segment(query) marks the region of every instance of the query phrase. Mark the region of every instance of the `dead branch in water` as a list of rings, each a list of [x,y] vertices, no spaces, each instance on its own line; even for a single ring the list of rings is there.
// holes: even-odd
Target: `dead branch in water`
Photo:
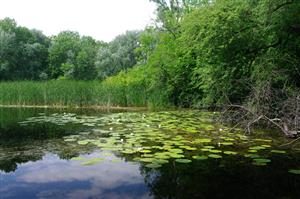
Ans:
[[[264,120],[266,122],[271,124],[279,129],[288,137],[294,137],[299,133],[300,133],[299,131],[292,131],[290,130],[285,122],[282,122],[282,120],[278,118],[274,118],[272,119],[268,117],[265,115],[259,115],[249,109],[244,106],[240,105],[228,105],[228,106],[225,112],[227,112],[231,109],[241,109],[244,114],[245,114],[242,118],[250,118],[252,119],[247,119],[246,121],[243,119],[244,124],[240,123],[235,124],[235,127],[240,126],[244,126],[245,129],[247,133],[251,133],[251,128],[254,124],[258,123],[262,120]],[[249,117],[249,113],[252,116],[250,117]],[[232,110],[235,111],[239,111],[237,110]]]

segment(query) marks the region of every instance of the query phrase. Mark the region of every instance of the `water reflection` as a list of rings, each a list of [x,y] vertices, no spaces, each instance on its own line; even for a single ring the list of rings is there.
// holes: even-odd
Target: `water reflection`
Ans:
[[[17,123],[33,116],[39,116],[43,111],[47,116],[58,110],[42,110],[29,109],[21,111],[15,110],[0,110],[0,198],[80,198],[123,198],[158,198],[194,199],[219,198],[245,199],[260,198],[285,198],[296,199],[300,198],[300,177],[286,172],[291,168],[299,168],[300,158],[298,154],[280,155],[273,154],[271,163],[265,167],[256,166],[252,164],[251,159],[240,156],[225,156],[221,159],[211,159],[195,161],[189,164],[181,164],[170,160],[169,164],[164,164],[158,169],[147,168],[144,163],[137,163],[133,162],[134,155],[117,152],[99,151],[99,147],[92,145],[80,145],[75,142],[66,142],[64,136],[77,134],[87,131],[91,132],[84,139],[99,139],[99,134],[109,137],[108,130],[111,126],[105,126],[106,133],[98,131],[92,132],[90,127],[75,124],[62,126],[44,123],[25,126],[16,125]],[[124,138],[128,135],[130,139],[138,137],[131,135],[132,128],[128,131],[122,131],[123,126],[115,126],[113,132],[115,137]],[[71,159],[79,156],[87,159],[96,158],[103,158],[104,160],[95,165],[83,166],[81,161]],[[102,115],[106,113],[91,112],[90,115]],[[134,120],[127,123],[133,127]],[[191,133],[195,129],[188,129]],[[172,121],[178,125],[177,120]],[[144,124],[146,130],[148,124]],[[188,121],[194,122],[187,117]],[[119,131],[120,135],[115,135]],[[134,139],[133,143],[138,142]],[[148,144],[143,142],[140,144]]]
[[[82,166],[79,161],[62,160],[56,155],[50,154],[46,154],[43,159],[35,162],[30,162],[20,165],[18,169],[13,175],[0,172],[1,177],[1,181],[6,183],[1,184],[0,193],[2,198],[58,198],[81,198],[151,198],[148,194],[148,189],[144,183],[143,178],[139,172],[139,165],[122,161],[117,164],[109,160],[117,158],[113,156],[108,158],[100,164],[86,167]],[[103,157],[98,151],[89,155],[85,155],[86,158],[99,157]]]

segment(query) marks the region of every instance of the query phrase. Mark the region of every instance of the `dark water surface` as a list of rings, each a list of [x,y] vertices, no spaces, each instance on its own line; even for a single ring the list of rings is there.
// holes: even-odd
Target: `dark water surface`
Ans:
[[[214,114],[197,111],[177,111],[150,113],[146,112],[132,112],[76,110],[0,108],[0,198],[16,198],[20,199],[35,198],[120,198],[124,199],[129,198],[184,198],[237,198],[241,199],[264,198],[300,199],[300,176],[290,171],[300,169],[300,154],[298,150],[284,149],[277,147],[284,141],[278,137],[269,134],[250,136],[246,136],[240,132],[231,133],[225,128],[213,122]]]

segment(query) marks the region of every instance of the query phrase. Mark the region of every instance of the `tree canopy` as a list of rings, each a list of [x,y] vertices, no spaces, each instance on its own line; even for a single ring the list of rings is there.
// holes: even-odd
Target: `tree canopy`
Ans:
[[[135,78],[138,74],[147,82],[151,82],[148,89],[152,91],[156,89],[164,91],[164,96],[168,96],[170,104],[186,107],[206,107],[217,106],[228,103],[243,103],[258,104],[266,101],[271,107],[275,107],[276,102],[284,100],[290,95],[298,91],[300,84],[300,2],[296,0],[254,0],[250,1],[240,0],[150,0],[157,5],[156,25],[147,27],[144,31],[129,31],[117,37],[109,43],[101,42],[87,36],[81,36],[78,32],[64,31],[53,37],[47,37],[39,31],[18,26],[14,20],[7,18],[0,21],[0,80],[7,80],[28,79],[32,80],[65,78],[82,80],[97,79],[105,80],[108,76],[114,76],[120,73],[130,78],[132,70]],[[262,95],[262,93],[272,93],[272,98]]]

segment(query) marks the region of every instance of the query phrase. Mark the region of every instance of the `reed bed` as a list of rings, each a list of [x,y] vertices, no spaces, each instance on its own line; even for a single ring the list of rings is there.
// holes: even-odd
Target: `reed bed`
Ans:
[[[87,106],[111,106],[134,107],[132,106],[141,107],[153,107],[163,103],[155,101],[163,100],[157,92],[150,91],[145,84],[135,81],[128,81],[128,78],[125,78],[120,74],[119,76],[108,78],[102,82],[98,81],[86,81],[64,80],[38,81],[22,81],[0,82],[0,105],[8,106],[12,105],[17,106],[80,106],[78,107]],[[155,94],[159,97],[156,99]]]

